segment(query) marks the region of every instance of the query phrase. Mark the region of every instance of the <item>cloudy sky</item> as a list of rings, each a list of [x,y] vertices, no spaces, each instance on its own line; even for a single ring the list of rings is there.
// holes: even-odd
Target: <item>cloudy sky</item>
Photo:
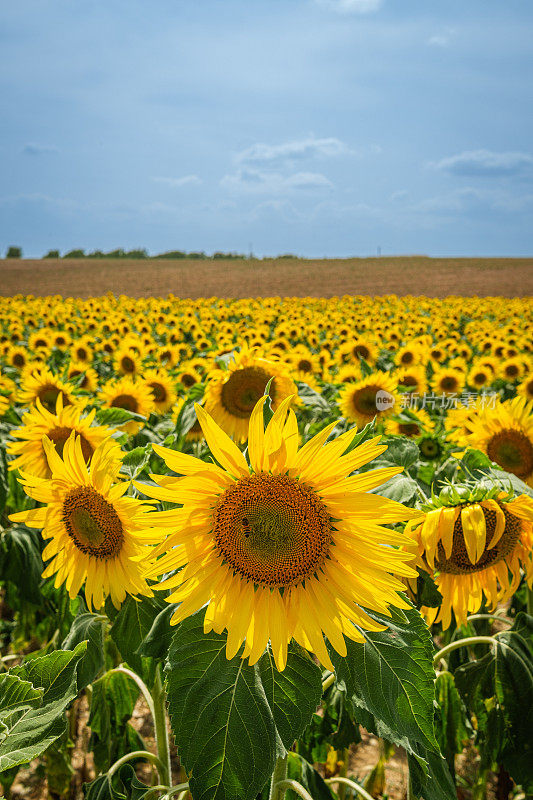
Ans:
[[[402,253],[441,255],[531,255],[533,223],[533,2],[527,0],[178,0],[18,0],[0,9],[0,255],[11,244],[22,246],[26,256],[39,256],[49,249],[145,247],[152,253],[171,249],[252,251],[260,255],[290,252],[315,257]]]

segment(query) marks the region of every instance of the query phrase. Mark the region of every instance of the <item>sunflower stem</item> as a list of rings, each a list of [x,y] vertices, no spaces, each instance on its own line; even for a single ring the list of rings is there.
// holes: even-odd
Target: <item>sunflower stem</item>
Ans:
[[[107,774],[109,783],[114,774],[125,764],[129,761],[135,759],[143,759],[147,760],[156,767],[160,777],[163,771],[163,765],[159,757],[148,751],[141,750],[137,751],[133,751],[125,755],[116,761],[110,768]]]
[[[107,674],[110,674],[116,672],[120,672],[125,674],[135,682],[141,691],[149,708],[150,713],[155,725],[155,714],[154,701],[152,695],[143,680],[136,673],[121,665],[110,670]]]
[[[528,587],[527,590],[527,611],[528,615],[533,616],[533,586],[532,588]]]
[[[322,692],[324,693],[335,681],[335,673],[331,673],[322,683]]]
[[[154,710],[153,714],[156,742],[158,754],[163,766],[163,772],[160,776],[162,782],[170,786],[172,781],[169,743],[166,713],[166,694],[162,674],[161,665],[157,664],[156,673],[153,689],[153,702]]]
[[[271,781],[271,786],[269,800],[283,800],[286,788],[280,784],[287,779],[288,753],[284,758],[280,757],[277,759]]]
[[[336,776],[329,779],[325,779],[325,783],[329,785],[335,783],[344,785],[350,787],[353,791],[357,793],[366,800],[375,800],[362,786],[350,779],[340,776]]]
[[[303,800],[313,800],[313,798],[305,788],[298,781],[291,779],[284,779],[276,784],[276,787],[284,793],[288,789],[290,789]]]
[[[489,644],[493,645],[497,642],[493,636],[475,636],[473,637],[468,637],[458,641],[452,642],[437,652],[433,660],[433,666],[436,667],[441,659],[452,651],[464,646],[472,646],[476,644]]]

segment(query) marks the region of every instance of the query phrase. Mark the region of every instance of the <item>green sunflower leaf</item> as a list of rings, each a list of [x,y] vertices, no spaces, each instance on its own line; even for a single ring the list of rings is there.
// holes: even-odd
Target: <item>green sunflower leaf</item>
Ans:
[[[122,408],[114,407],[110,408],[101,408],[96,411],[96,419],[100,425],[119,426],[132,420],[146,421],[145,417],[139,414]]]
[[[298,646],[290,646],[287,665],[282,673],[277,672],[268,652],[252,667],[238,655],[229,661],[225,655],[226,636],[213,633],[203,634],[204,611],[200,611],[182,622],[176,629],[167,667],[168,698],[172,726],[183,764],[189,775],[191,791],[195,800],[253,800],[269,780],[278,756],[283,756],[307,725],[320,700],[321,692],[321,671]]]
[[[4,719],[5,726],[0,743],[0,772],[30,761],[40,755],[64,733],[66,725],[64,711],[78,693],[77,673],[87,647],[86,642],[81,642],[73,651],[57,650],[47,655],[38,657],[10,670],[9,676],[16,676],[24,684],[28,683],[43,694],[39,706],[18,709]],[[23,689],[30,696],[29,686]]]
[[[62,645],[63,650],[73,649],[80,641],[87,641],[87,649],[78,672],[78,687],[84,687],[91,683],[105,664],[104,643],[104,630],[107,617],[82,611],[75,617],[70,630]]]
[[[529,711],[533,706],[533,617],[520,612],[512,628],[498,634],[495,638],[496,645],[483,657],[459,667],[455,672],[456,685],[467,707],[477,718],[477,745],[480,749],[483,762],[489,767],[492,761],[502,764],[517,783],[533,783],[533,716]]]
[[[391,607],[392,619],[373,612],[368,612],[373,619],[387,626],[386,630],[374,633],[359,629],[364,637],[364,644],[347,640],[347,655],[344,659],[330,647],[330,655],[335,668],[337,680],[344,682],[357,719],[366,726],[373,725],[376,734],[400,746],[416,756],[414,745],[418,744],[427,750],[439,752],[434,730],[434,672],[432,664],[433,645],[430,633],[418,611],[413,607],[402,613]]]

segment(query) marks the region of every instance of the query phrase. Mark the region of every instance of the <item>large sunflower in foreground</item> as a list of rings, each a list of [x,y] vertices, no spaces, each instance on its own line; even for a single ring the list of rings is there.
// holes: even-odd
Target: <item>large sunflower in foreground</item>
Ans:
[[[254,351],[244,347],[228,364],[227,370],[216,370],[212,372],[207,383],[205,393],[205,409],[225,432],[238,442],[244,442],[248,434],[248,427],[252,411],[259,399],[263,396],[268,382],[272,379],[270,394],[274,411],[290,395],[297,395],[297,389],[284,364],[258,357]]]
[[[51,473],[43,444],[43,435],[49,438],[61,457],[66,443],[73,431],[78,435],[84,462],[88,463],[97,447],[114,432],[112,428],[105,426],[93,426],[96,409],[82,417],[83,407],[71,405],[63,408],[63,394],[57,397],[55,413],[48,412],[37,397],[36,404],[22,416],[22,426],[12,431],[12,436],[20,440],[7,445],[7,452],[17,457],[9,463],[9,470],[19,469],[42,478],[50,477]],[[114,444],[115,459],[120,460],[120,447],[112,440],[109,453],[113,452],[111,445]]]
[[[101,607],[106,597],[110,596],[115,607],[119,608],[127,593],[153,596],[144,576],[143,556],[149,559],[152,544],[161,540],[161,533],[150,528],[151,515],[147,513],[147,505],[137,499],[124,496],[130,484],[126,481],[115,483],[121,464],[116,460],[111,440],[106,440],[94,451],[89,469],[85,462],[80,438],[73,433],[65,444],[61,459],[50,440],[43,440],[51,472],[51,479],[43,479],[23,472],[21,480],[27,495],[47,505],[35,509],[12,514],[9,519],[42,530],[43,538],[51,540],[43,550],[43,560],[52,559],[42,574],[46,578],[56,574],[55,587],[65,584],[70,597],[74,599],[85,582],[85,596],[89,609]]]
[[[466,625],[467,614],[477,612],[481,607],[484,595],[492,611],[499,602],[509,599],[517,589],[521,578],[521,567],[525,570],[529,585],[533,580],[533,500],[524,494],[517,497],[497,489],[487,491],[478,499],[479,489],[446,487],[444,501],[441,497],[433,502],[424,520],[409,522],[407,528],[417,543],[420,566],[434,575],[436,584],[443,597],[441,608],[421,608],[429,624],[437,620],[445,630],[450,626],[453,611],[458,625]]]
[[[533,487],[533,402],[524,397],[517,397],[509,401],[493,403],[492,407],[488,405],[481,409],[479,415],[474,418],[470,434],[465,437],[465,442],[470,446],[483,451],[494,462],[506,471],[514,474],[529,485]]]
[[[384,630],[363,608],[387,614],[389,605],[407,607],[399,594],[404,585],[396,576],[413,576],[412,556],[393,546],[405,544],[405,536],[382,525],[416,517],[421,513],[367,491],[382,484],[402,469],[388,468],[346,477],[384,451],[377,437],[346,453],[355,433],[351,429],[326,445],[335,421],[298,450],[298,429],[290,395],[279,406],[264,431],[263,418],[264,397],[256,404],[251,415],[248,439],[249,465],[242,452],[198,404],[195,409],[216,464],[202,461],[192,456],[153,445],[170,470],[185,477],[152,476],[159,486],[136,484],[147,496],[184,505],[178,509],[153,513],[154,522],[176,531],[154,551],[160,558],[148,573],[149,578],[180,570],[158,585],[172,590],[168,602],[180,603],[171,620],[174,625],[207,604],[204,631],[228,632],[226,655],[231,659],[245,641],[243,656],[256,663],[270,640],[278,670],[285,668],[288,642],[293,638],[308,650],[314,652],[324,666],[333,669],[322,634],[341,655],[346,655],[345,637],[362,642],[361,630]]]

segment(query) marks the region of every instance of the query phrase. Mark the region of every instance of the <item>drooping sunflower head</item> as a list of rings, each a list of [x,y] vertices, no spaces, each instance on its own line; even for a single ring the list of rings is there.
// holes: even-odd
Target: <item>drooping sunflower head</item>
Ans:
[[[393,413],[399,399],[396,382],[392,377],[382,372],[376,372],[367,377],[354,383],[348,384],[340,393],[338,402],[341,412],[346,419],[357,424],[361,428],[376,417],[378,421]]]
[[[43,560],[50,560],[42,575],[46,578],[56,574],[55,586],[64,585],[73,599],[84,584],[86,601],[89,609],[101,607],[108,595],[117,609],[128,594],[152,596],[152,592],[144,577],[144,571],[151,562],[152,545],[161,540],[164,533],[152,527],[148,506],[137,499],[125,496],[130,482],[115,483],[122,461],[116,459],[113,443],[107,438],[94,451],[88,468],[83,455],[81,439],[73,432],[64,445],[62,458],[48,437],[44,437],[43,442],[51,474],[49,480],[22,473],[21,483],[29,496],[45,504],[38,508],[13,514],[10,519],[42,530],[43,538],[50,540],[43,551]]]
[[[470,484],[446,486],[427,508],[424,520],[408,523],[406,530],[410,532],[418,546],[419,566],[434,575],[437,586],[443,597],[441,609],[421,609],[429,622],[441,622],[444,629],[450,626],[453,611],[458,624],[466,624],[467,614],[480,610],[484,595],[491,608],[512,595],[520,582],[521,568],[525,570],[529,580],[533,580],[533,560],[531,550],[533,542],[533,500],[525,495],[515,497],[496,482],[490,484]]]
[[[257,402],[264,394],[267,384],[272,380],[270,391],[273,409],[277,409],[288,396],[297,394],[296,387],[284,364],[263,358],[258,356],[255,351],[244,348],[228,362],[227,369],[214,371],[208,377],[205,394],[205,409],[226,432],[238,442],[246,441],[251,414]]]
[[[533,402],[519,396],[512,400],[503,402],[496,402],[491,405],[487,404],[480,409],[479,413],[473,420],[471,431],[464,439],[469,446],[482,450],[494,462],[506,471],[515,475],[533,487]]]
[[[413,576],[412,556],[393,546],[406,543],[406,537],[382,525],[420,516],[418,512],[368,492],[402,470],[387,468],[348,477],[385,450],[377,437],[350,451],[353,429],[326,444],[334,422],[300,448],[296,416],[290,408],[293,399],[290,395],[279,405],[264,430],[263,412],[267,397],[260,398],[252,412],[249,425],[247,460],[238,447],[200,406],[195,406],[198,418],[215,463],[204,462],[189,455],[153,445],[170,470],[183,477],[151,476],[157,485],[136,484],[148,496],[182,505],[174,510],[155,512],[152,517],[176,531],[154,552],[160,557],[148,575],[154,577],[180,569],[158,587],[173,589],[168,601],[181,603],[172,618],[173,625],[207,604],[204,630],[228,631],[227,654],[231,659],[244,642],[243,656],[255,664],[270,641],[278,670],[285,667],[288,641],[294,638],[305,648],[316,653],[323,665],[332,667],[323,637],[324,633],[337,652],[346,655],[345,637],[361,641],[357,625],[369,630],[383,629],[362,608],[385,611],[389,604],[406,607],[397,592],[404,586],[396,576]]]
[[[49,412],[38,399],[33,407],[23,415],[21,426],[12,431],[12,436],[19,441],[9,443],[6,449],[9,454],[16,456],[9,464],[9,470],[17,469],[42,478],[49,478],[51,474],[43,442],[43,436],[47,437],[55,447],[57,453],[62,456],[65,444],[74,432],[78,437],[84,461],[87,465],[98,446],[113,435],[114,430],[107,426],[93,426],[96,411],[94,410],[85,415],[83,405],[73,405],[63,408],[62,393],[57,397],[55,413]],[[120,447],[115,443],[113,447],[110,442],[109,457],[114,453],[116,460],[120,460]]]

